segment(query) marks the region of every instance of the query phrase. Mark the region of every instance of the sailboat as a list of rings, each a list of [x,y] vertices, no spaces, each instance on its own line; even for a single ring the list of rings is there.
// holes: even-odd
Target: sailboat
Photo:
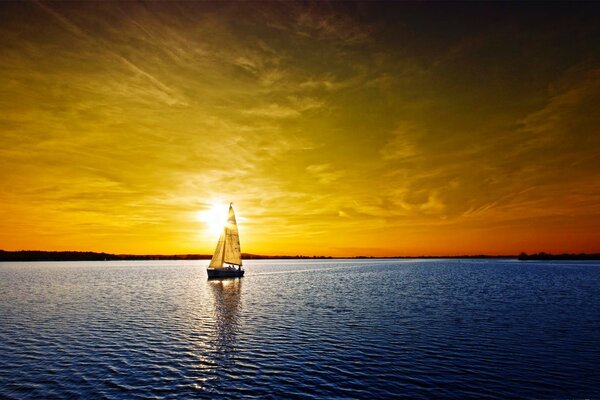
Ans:
[[[230,204],[227,221],[218,242],[214,253],[210,263],[207,269],[208,278],[226,278],[243,277],[245,271],[242,268],[241,254],[238,230],[232,203]]]

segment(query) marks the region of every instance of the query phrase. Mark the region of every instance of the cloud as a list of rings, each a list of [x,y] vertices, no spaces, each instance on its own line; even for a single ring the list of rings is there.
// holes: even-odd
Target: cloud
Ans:
[[[270,104],[263,107],[249,109],[244,111],[245,114],[263,117],[276,118],[284,118],[297,117],[300,115],[300,111],[291,107],[287,106],[282,106],[278,104]]]
[[[121,62],[133,72],[142,76],[149,81],[162,92],[162,96],[166,103],[170,105],[187,105],[187,103],[178,96],[172,89],[157,78],[127,58],[112,49],[111,45],[107,43],[102,39],[91,35],[86,32],[71,20],[44,3],[39,1],[34,3],[58,21],[70,32],[80,39],[87,41],[103,49],[105,52]]]
[[[306,171],[310,174],[321,184],[327,185],[332,183],[342,177],[345,174],[341,171],[335,171],[330,164],[316,164],[314,165],[310,165],[306,167]]]
[[[548,100],[543,108],[529,114],[519,122],[521,126],[520,132],[527,136],[527,146],[538,146],[553,141],[564,139],[577,140],[588,134],[587,130],[593,127],[583,125],[577,121],[589,122],[590,119],[599,119],[593,114],[588,114],[588,106],[600,98],[600,69],[582,70],[578,68],[569,73],[557,83],[551,86]]]
[[[287,99],[287,105],[283,105],[275,103],[260,107],[254,107],[244,111],[245,114],[253,116],[272,118],[292,118],[301,116],[306,111],[321,109],[324,105],[324,103],[318,99],[307,97],[303,97],[289,96]]]
[[[296,34],[303,36],[309,36],[321,40],[334,40],[344,45],[359,45],[369,41],[370,37],[371,27],[361,23],[346,12],[342,12],[334,7],[314,3],[306,7],[298,10],[296,18]]]
[[[417,147],[416,141],[424,135],[420,127],[415,123],[403,122],[394,131],[391,137],[386,144],[381,150],[381,156],[386,160],[404,160],[412,158],[419,154]]]

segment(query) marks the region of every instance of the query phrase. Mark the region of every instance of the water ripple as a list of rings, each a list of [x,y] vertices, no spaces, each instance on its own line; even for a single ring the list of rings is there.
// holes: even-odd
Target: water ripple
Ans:
[[[250,261],[246,278],[230,281],[206,281],[205,262],[2,263],[0,271],[0,397],[17,398],[209,398],[391,398],[471,397],[600,398],[600,269],[598,263],[525,263],[491,260],[363,260],[293,261]]]

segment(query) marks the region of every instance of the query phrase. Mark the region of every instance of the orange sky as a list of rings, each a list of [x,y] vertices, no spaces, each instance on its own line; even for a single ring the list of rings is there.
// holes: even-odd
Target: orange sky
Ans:
[[[217,241],[213,222],[232,200],[240,227],[242,251],[259,254],[374,255],[515,254],[521,252],[600,252],[600,105],[599,14],[593,4],[537,4],[307,3],[51,3],[0,3],[0,249],[84,250],[123,253],[211,253]]]

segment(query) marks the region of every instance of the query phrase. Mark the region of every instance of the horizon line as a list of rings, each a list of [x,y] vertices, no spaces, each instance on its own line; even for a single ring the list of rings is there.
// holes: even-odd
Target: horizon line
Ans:
[[[404,259],[415,259],[474,258],[526,258],[535,257],[539,258],[560,257],[591,257],[600,258],[600,253],[596,252],[586,253],[549,253],[542,251],[533,253],[521,252],[518,254],[487,254],[483,253],[477,254],[443,255],[428,255],[424,254],[416,255],[395,255],[391,256],[373,255],[340,256],[322,255],[306,255],[300,254],[292,255],[278,254],[272,255],[266,254],[242,253],[242,257],[248,260],[253,259]],[[203,260],[212,258],[212,254],[190,253],[168,254],[147,254],[113,253],[93,251],[67,250],[6,250],[0,249],[0,254],[6,254],[41,255],[50,256],[87,255],[92,257],[97,256],[88,260],[92,261],[102,257],[109,257],[115,260],[132,259],[156,259],[169,260],[186,259],[190,260],[194,259]],[[0,261],[11,261],[1,259],[5,257],[0,257]],[[87,259],[80,259],[73,261],[83,261]],[[70,261],[63,259],[55,261]],[[29,259],[25,261],[35,261]]]

